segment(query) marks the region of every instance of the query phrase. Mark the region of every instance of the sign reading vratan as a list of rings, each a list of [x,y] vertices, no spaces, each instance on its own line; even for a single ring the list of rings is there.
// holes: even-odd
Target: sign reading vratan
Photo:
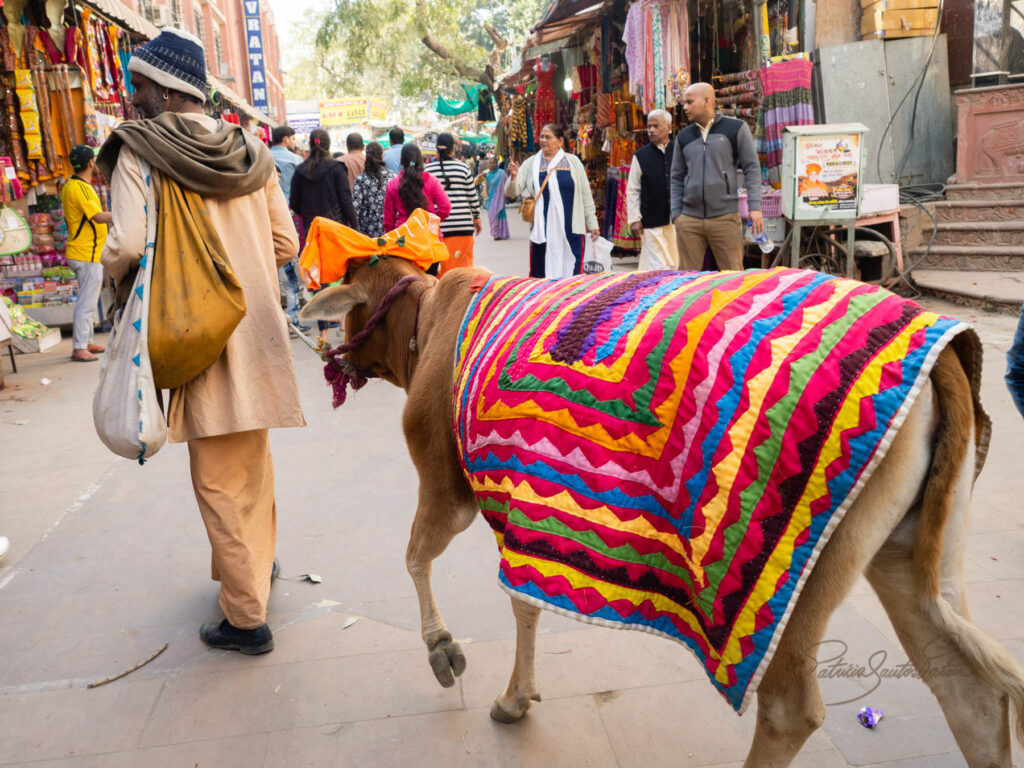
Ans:
[[[245,25],[250,76],[252,105],[258,110],[266,110],[268,106],[263,47],[259,0],[243,0],[244,9]]]

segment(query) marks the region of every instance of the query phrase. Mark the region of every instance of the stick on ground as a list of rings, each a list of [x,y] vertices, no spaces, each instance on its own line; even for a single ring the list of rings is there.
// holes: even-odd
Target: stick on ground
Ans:
[[[104,685],[127,675],[139,669],[155,659],[167,649],[169,643],[165,643],[163,646],[146,659],[132,667],[118,674],[97,682],[91,683],[86,686],[90,689]]]

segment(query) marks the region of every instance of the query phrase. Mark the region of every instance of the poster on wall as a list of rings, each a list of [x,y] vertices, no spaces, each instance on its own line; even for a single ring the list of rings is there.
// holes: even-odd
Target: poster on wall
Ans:
[[[797,212],[807,214],[811,217],[826,210],[855,212],[857,208],[860,158],[860,133],[817,135],[798,136],[796,142]]]

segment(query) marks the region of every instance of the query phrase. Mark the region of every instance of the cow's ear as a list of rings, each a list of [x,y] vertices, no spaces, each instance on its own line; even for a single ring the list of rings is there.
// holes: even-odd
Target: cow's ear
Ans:
[[[353,307],[366,302],[367,298],[365,291],[361,286],[353,285],[341,285],[328,288],[315,294],[311,300],[301,311],[299,315],[301,320],[321,320],[330,321],[339,320],[345,316]]]

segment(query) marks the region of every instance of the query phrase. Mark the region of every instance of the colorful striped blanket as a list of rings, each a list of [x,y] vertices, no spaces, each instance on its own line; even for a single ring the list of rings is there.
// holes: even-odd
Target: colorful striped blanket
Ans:
[[[944,345],[968,328],[879,288],[814,272],[781,269],[727,273],[659,272],[585,276],[549,281],[494,276],[472,300],[460,330],[456,355],[454,428],[464,470],[501,549],[500,584],[517,597],[587,622],[656,633],[684,643],[699,657],[714,685],[739,712],[745,708],[770,660],[803,584],[823,546],[886,451]]]

